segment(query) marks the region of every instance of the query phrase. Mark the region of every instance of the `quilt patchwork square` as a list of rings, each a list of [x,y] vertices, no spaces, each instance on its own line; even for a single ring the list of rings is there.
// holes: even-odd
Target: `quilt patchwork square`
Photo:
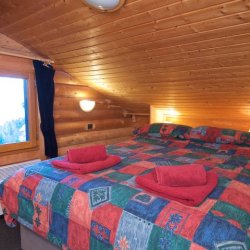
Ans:
[[[147,249],[147,247],[149,239],[153,226],[153,224],[134,215],[125,211],[123,211],[122,216],[120,220],[114,244],[115,249]]]
[[[62,184],[58,184],[55,189],[52,196],[51,201],[51,206],[53,211],[66,217],[67,218],[69,214],[70,203],[73,196],[73,194],[75,190],[72,188]]]
[[[34,201],[39,203],[44,206],[50,201],[56,186],[57,186],[57,182],[53,181],[55,180],[50,180],[47,178],[43,178],[39,183],[37,187],[36,188],[34,197]]]
[[[126,211],[151,222],[155,221],[159,213],[163,208],[165,206],[170,202],[162,198],[157,198],[153,196],[146,193],[141,192],[141,193],[135,195],[127,204],[125,208]]]
[[[41,236],[46,237],[49,230],[49,210],[47,205],[45,206],[42,205],[36,202],[33,203],[34,207],[33,224],[33,230]]]
[[[111,193],[112,191],[111,198],[111,203],[119,207],[124,208],[132,196],[133,196],[139,192],[138,190],[132,188],[125,185],[118,184],[113,186],[112,187]]]
[[[153,229],[152,229],[150,237],[148,242],[148,246],[147,250],[152,250],[150,249],[159,250],[175,250],[186,249],[190,249],[190,241],[184,238],[179,235],[174,234],[172,230],[164,229],[154,225]]]
[[[249,207],[250,201],[250,195],[249,197],[250,191],[250,186],[247,185],[243,183],[233,180],[224,191],[221,195],[220,198],[220,200],[231,204],[238,207],[247,212],[250,213],[250,205]]]
[[[34,174],[34,175],[26,177],[23,181],[19,191],[19,196],[25,197],[27,199],[33,199],[35,192],[35,190],[40,181],[41,181],[42,177],[41,175]]]
[[[17,193],[19,192],[19,189],[22,184],[25,177],[25,173],[24,169],[19,170],[15,175],[14,175],[10,177],[9,178],[4,184],[5,189],[8,188],[9,188],[11,189]]]
[[[250,226],[250,218],[247,212],[237,207],[225,202],[221,201],[217,201],[211,211],[214,215],[219,217],[223,218],[235,226],[242,230],[247,230]]]
[[[30,224],[32,225],[33,223],[34,209],[32,201],[23,197],[18,196],[18,208],[19,206],[18,213],[18,217],[19,217],[26,221]]]
[[[67,243],[68,231],[68,219],[62,215],[58,213],[54,212],[52,212],[52,216],[50,223],[50,229],[48,235],[48,239],[53,243],[59,246],[63,246],[62,245]]]
[[[82,225],[78,223],[73,221],[69,221],[68,228],[68,239],[67,244],[69,248],[70,249],[74,249],[78,250],[85,249],[89,249],[89,245],[90,231],[87,229]]]
[[[103,239],[96,237],[96,238],[100,240],[104,243],[113,245],[115,240],[115,236],[117,232],[118,225],[122,214],[122,209],[111,204],[105,204],[101,207],[96,208],[93,212],[91,224],[91,231],[92,233],[93,226],[92,222],[96,222],[95,223],[94,225],[98,224],[101,228],[105,229],[105,232],[109,232],[108,237],[108,238]],[[112,215],[112,216],[109,215],[113,214]]]
[[[4,195],[2,200],[4,204],[8,204],[8,210],[11,211],[12,214],[18,214],[19,206],[18,193],[11,189],[6,186],[5,185],[4,191]],[[4,213],[8,211],[3,210]]]
[[[230,223],[216,216],[215,216],[210,212],[209,212],[202,221],[196,232],[194,236],[194,242],[195,242],[200,245],[209,249],[213,249],[214,247],[214,242],[218,243],[222,243],[228,241],[234,241],[245,242],[247,236],[244,232]]]
[[[76,190],[71,200],[70,205],[69,212],[69,216],[70,220],[81,225],[85,228],[90,229],[91,219],[92,215],[92,211],[89,203],[89,199],[88,194],[82,191],[78,190]]]

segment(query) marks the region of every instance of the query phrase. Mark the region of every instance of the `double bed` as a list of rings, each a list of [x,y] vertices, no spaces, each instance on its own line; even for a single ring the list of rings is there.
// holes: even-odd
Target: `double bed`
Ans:
[[[154,249],[165,250],[181,250],[189,249],[193,250],[214,249],[250,249],[250,147],[232,144],[209,143],[175,138],[165,138],[157,137],[153,134],[139,135],[121,143],[108,146],[107,150],[111,154],[118,155],[122,158],[122,162],[113,167],[97,172],[81,175],[57,169],[53,167],[50,159],[20,170],[0,184],[0,196],[7,224],[14,226],[16,222],[27,228],[56,246],[63,249],[80,250],[91,249],[150,250]],[[218,174],[219,178],[218,185],[198,207],[187,206],[143,189],[136,184],[134,177],[148,173],[158,166],[174,166],[193,163],[203,164],[207,171],[212,171]]]

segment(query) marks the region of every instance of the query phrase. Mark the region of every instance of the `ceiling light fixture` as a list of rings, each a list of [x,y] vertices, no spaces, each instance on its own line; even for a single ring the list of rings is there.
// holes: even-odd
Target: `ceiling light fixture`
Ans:
[[[121,8],[124,4],[126,0],[84,0],[82,1],[90,7],[103,12],[112,12],[117,10]]]

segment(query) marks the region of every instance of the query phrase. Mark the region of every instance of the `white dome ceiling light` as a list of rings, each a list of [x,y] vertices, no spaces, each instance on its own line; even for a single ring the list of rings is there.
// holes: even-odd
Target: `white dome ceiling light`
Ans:
[[[126,0],[83,0],[83,2],[92,8],[93,8],[100,11],[105,12],[112,12],[117,10],[123,6]]]

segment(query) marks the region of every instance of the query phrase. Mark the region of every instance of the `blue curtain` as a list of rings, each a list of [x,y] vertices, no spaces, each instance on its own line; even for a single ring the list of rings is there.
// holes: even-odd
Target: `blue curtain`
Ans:
[[[58,150],[55,132],[54,125],[53,109],[54,97],[54,77],[55,71],[52,66],[48,65],[44,65],[44,63],[40,61],[34,60],[33,63],[35,70],[36,81],[38,97],[39,106],[41,122],[40,127],[44,137],[45,154],[48,158],[52,158],[58,156]]]

